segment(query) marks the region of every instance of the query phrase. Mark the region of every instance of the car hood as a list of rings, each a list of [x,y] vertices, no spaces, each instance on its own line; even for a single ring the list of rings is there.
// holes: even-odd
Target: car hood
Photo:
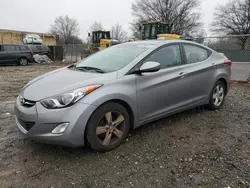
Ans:
[[[73,90],[82,87],[93,84],[104,84],[108,82],[117,78],[117,72],[103,74],[88,72],[84,72],[76,70],[74,70],[66,68],[63,68],[56,70],[43,75],[36,78],[31,81],[22,89],[21,93],[24,98],[28,100],[34,101],[38,101],[42,99],[46,98],[63,93],[67,91]]]

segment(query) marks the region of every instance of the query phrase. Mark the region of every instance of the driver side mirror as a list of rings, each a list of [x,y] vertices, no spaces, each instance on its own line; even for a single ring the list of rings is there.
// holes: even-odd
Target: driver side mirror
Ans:
[[[160,70],[161,68],[161,67],[160,63],[152,61],[147,61],[149,62],[146,62],[140,67],[139,72],[141,73],[152,72],[156,72]]]

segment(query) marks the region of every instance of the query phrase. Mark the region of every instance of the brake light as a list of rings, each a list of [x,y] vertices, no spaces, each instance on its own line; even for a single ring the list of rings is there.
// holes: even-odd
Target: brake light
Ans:
[[[224,61],[224,65],[225,64],[229,66],[232,66],[232,61],[228,59]]]
[[[33,52],[29,52],[30,55],[33,56]]]

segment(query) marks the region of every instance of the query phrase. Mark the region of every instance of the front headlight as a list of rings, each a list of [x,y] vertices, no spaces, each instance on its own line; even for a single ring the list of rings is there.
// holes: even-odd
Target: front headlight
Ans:
[[[95,90],[101,87],[102,86],[98,84],[96,85],[92,85],[74,90],[70,92],[63,93],[63,94],[48,98],[41,101],[41,103],[45,108],[52,109],[63,108],[68,107],[74,104],[82,98]]]

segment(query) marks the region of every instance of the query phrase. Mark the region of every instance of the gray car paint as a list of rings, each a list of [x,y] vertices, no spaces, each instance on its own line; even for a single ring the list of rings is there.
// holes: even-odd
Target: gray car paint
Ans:
[[[114,100],[126,105],[131,110],[133,118],[133,128],[136,128],[144,124],[163,117],[167,115],[208,103],[210,94],[214,83],[219,79],[224,78],[229,85],[231,72],[229,66],[223,64],[225,57],[208,48],[212,53],[208,59],[202,62],[191,64],[184,64],[180,66],[171,68],[163,69],[157,72],[137,74],[133,73],[144,61],[145,57],[160,47],[166,45],[173,43],[191,43],[206,48],[200,45],[188,41],[176,40],[163,41],[159,40],[146,41],[134,42],[135,45],[139,45],[148,46],[147,50],[137,57],[126,66],[119,70],[114,72],[104,74],[88,73],[63,68],[43,75],[33,80],[24,87],[21,92],[24,98],[33,101],[37,101],[36,105],[31,108],[22,107],[17,99],[15,107],[16,116],[26,121],[32,121],[36,122],[35,126],[27,133],[18,126],[23,133],[29,138],[43,142],[67,146],[84,146],[84,133],[88,120],[93,112],[101,105],[109,101]],[[47,109],[42,106],[39,101],[45,98],[53,96],[67,91],[86,86],[91,84],[103,84],[103,86],[83,98],[78,102],[72,106],[64,109]],[[50,133],[58,124],[68,121],[70,124],[66,132],[61,135],[55,135]]]

